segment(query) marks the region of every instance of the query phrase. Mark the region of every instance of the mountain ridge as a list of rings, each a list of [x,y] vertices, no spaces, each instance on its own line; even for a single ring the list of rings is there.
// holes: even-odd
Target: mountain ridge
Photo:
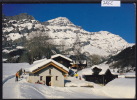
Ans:
[[[20,13],[20,14],[13,16],[8,16],[4,15],[3,17],[5,17],[11,20],[16,20],[27,19],[34,20],[36,19],[32,16],[26,13]]]
[[[43,22],[36,21],[34,17],[25,13],[14,16],[10,17],[9,16],[7,20],[5,16],[3,19],[3,40],[12,41],[14,41],[20,38],[25,36],[28,39],[30,39],[36,36],[43,35],[41,36],[48,35],[51,39],[51,41],[57,45],[61,45],[62,43],[62,41],[65,45],[66,50],[72,47],[77,37],[79,37],[82,47],[82,52],[88,52],[91,54],[95,54],[93,53],[103,56],[108,56],[114,54],[116,54],[122,50],[130,46],[132,44],[127,43],[123,38],[117,35],[111,33],[107,31],[91,32],[89,32],[85,30],[79,26],[73,24],[68,18],[64,17],[58,17],[54,19],[53,19]],[[22,15],[24,15],[20,18],[18,18]],[[98,50],[98,53],[95,52]],[[103,55],[101,52],[104,52]],[[72,54],[74,53],[69,53]]]

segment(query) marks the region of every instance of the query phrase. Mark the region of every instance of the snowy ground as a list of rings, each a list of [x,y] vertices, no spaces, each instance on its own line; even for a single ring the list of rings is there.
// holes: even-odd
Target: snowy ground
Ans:
[[[67,79],[68,81],[65,85],[67,86],[65,87],[49,87],[45,85],[28,83],[27,80],[28,75],[23,75],[24,79],[23,77],[19,82],[15,82],[15,78],[14,76],[17,71],[21,68],[29,68],[30,66],[29,64],[25,63],[17,63],[19,64],[13,63],[3,63],[3,99],[41,99],[48,98],[46,99],[59,98],[57,99],[66,98],[70,99],[73,98],[96,98],[134,98],[135,96],[135,78],[119,78],[112,81],[105,86],[101,86],[93,83],[92,82],[88,82],[74,78],[70,77]],[[91,85],[95,87],[80,87],[86,85]],[[72,85],[77,87],[71,87]]]
[[[8,79],[14,77],[14,76],[18,70],[20,70],[22,68],[27,68],[31,66],[27,63],[17,63],[19,64],[15,63],[3,63],[3,69],[2,67],[3,71],[3,82],[4,82]]]

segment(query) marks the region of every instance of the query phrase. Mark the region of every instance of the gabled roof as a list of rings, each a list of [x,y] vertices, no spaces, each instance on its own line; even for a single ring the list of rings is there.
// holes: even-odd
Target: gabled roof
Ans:
[[[92,71],[97,70],[100,72],[102,69],[98,68],[99,67],[96,67],[92,68]]]
[[[94,73],[92,69],[96,68],[101,69],[102,69],[100,73],[99,74],[99,75],[103,75],[108,71],[106,70],[110,70],[112,74],[114,75],[118,75],[119,74],[115,72],[115,73],[112,71],[110,69],[108,65],[106,64],[102,64],[98,65],[95,65],[91,67],[83,69],[77,73],[84,75],[93,75],[93,73]]]
[[[93,69],[95,68],[102,69],[99,74],[100,75],[102,75],[106,73],[106,72],[109,68],[109,66],[107,65],[101,64],[103,65],[96,65],[92,66],[92,70]]]
[[[51,59],[58,57],[61,57],[69,61],[71,61],[73,60],[65,56],[60,54],[56,54],[56,55],[51,56]]]
[[[29,71],[35,73],[35,72],[40,70],[48,66],[43,66],[45,65],[53,65],[57,68],[67,73],[69,70],[68,68],[61,64],[51,59],[47,59],[49,60],[44,60],[41,62],[35,65],[30,68],[29,67]]]

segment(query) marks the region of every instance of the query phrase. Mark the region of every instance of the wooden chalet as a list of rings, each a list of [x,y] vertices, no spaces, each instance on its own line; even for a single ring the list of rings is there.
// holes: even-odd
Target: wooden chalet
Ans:
[[[87,60],[79,60],[81,61],[77,60],[73,60],[72,67],[72,68],[81,70],[82,69],[87,67]]]
[[[32,83],[36,83],[43,84],[49,86],[53,86],[64,87],[64,81],[65,77],[67,77],[69,69],[67,68],[63,65],[51,59],[50,59],[43,61],[39,63],[34,66],[31,67],[30,70],[28,82]]]
[[[84,77],[86,81],[94,82],[94,83],[106,85],[106,84],[116,78],[118,78],[118,75],[116,75],[112,74],[109,68],[102,69],[95,66],[92,68],[92,72],[91,75],[86,75],[82,76]]]
[[[87,58],[86,57],[81,55],[79,59],[78,59],[76,55],[71,55],[70,57],[72,60],[72,64],[71,62],[72,66],[70,66],[74,69],[76,69],[80,70],[87,67]]]
[[[56,54],[56,55],[51,56],[51,60],[52,59],[61,64],[68,68],[71,67],[71,62],[73,61],[69,58],[65,56],[60,54]]]

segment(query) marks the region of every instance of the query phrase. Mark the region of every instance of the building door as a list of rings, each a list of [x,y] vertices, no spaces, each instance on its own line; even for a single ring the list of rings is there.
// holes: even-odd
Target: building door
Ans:
[[[46,76],[46,84],[47,86],[51,86],[51,76]]]

